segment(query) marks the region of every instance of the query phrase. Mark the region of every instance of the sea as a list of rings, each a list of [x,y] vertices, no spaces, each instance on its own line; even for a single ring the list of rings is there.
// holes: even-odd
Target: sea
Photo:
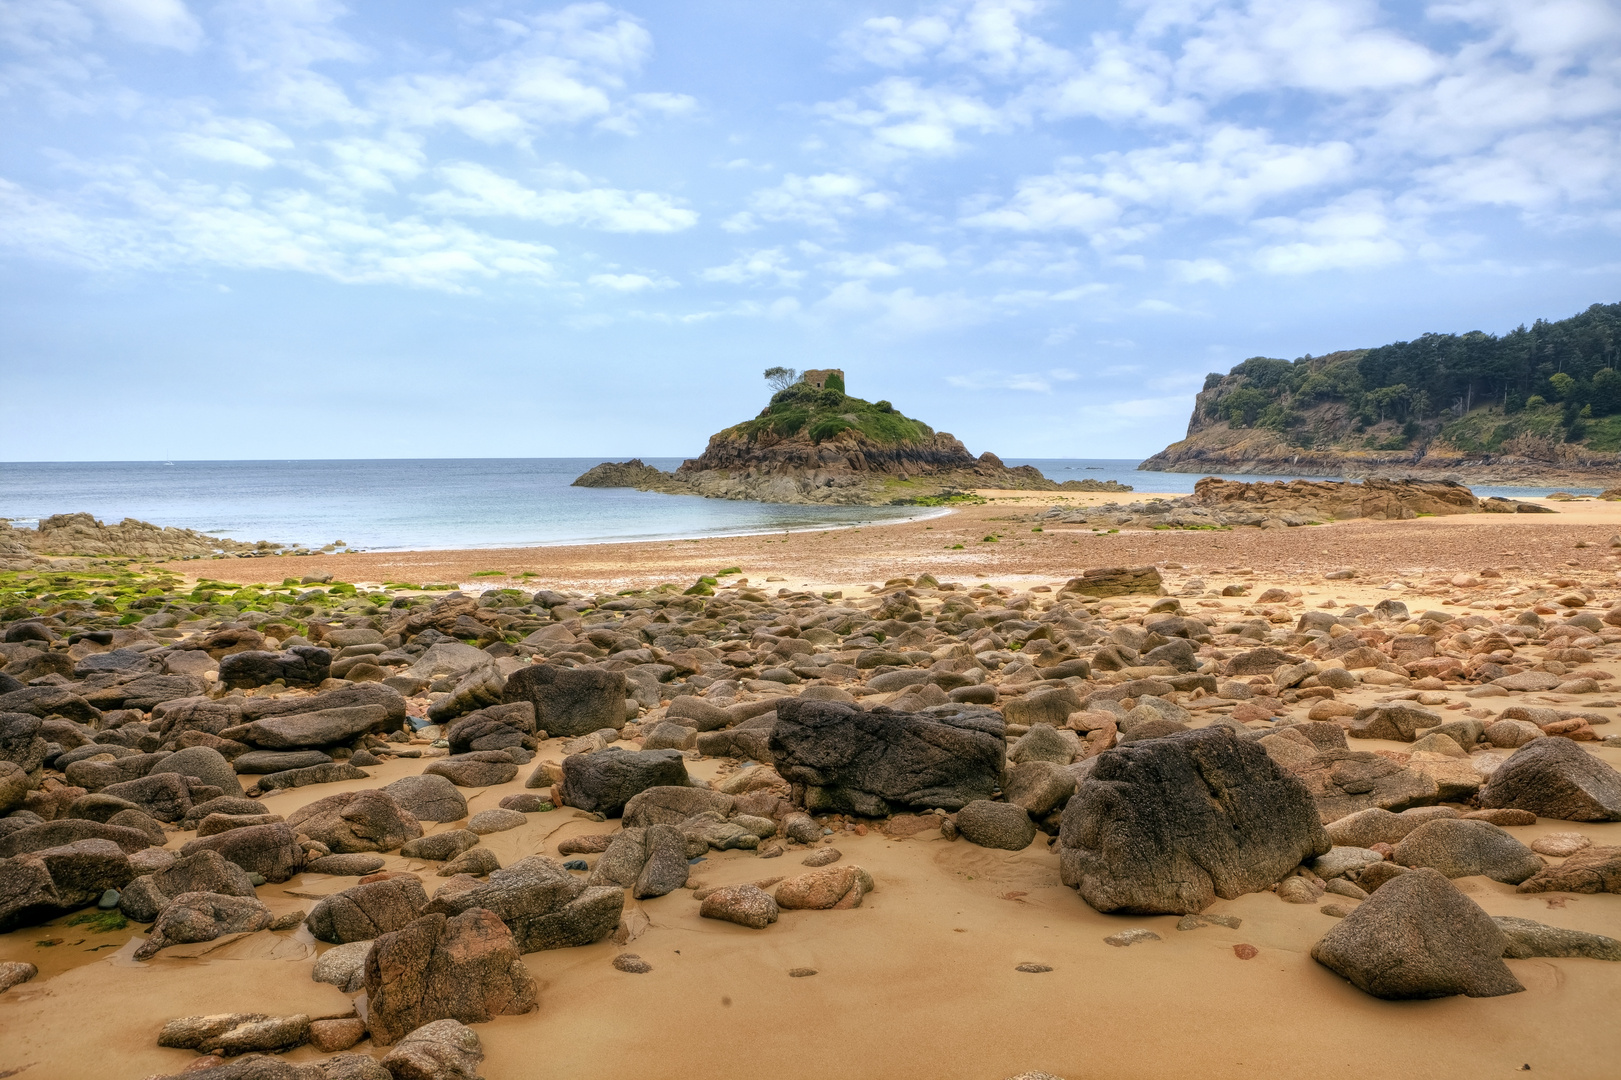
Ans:
[[[30,528],[43,516],[82,511],[110,524],[129,517],[239,540],[317,547],[336,543],[362,550],[444,550],[679,539],[858,526],[933,516],[941,511],[896,507],[814,507],[710,499],[615,489],[574,488],[571,481],[603,459],[538,458],[530,459],[317,460],[0,463],[0,517]],[[1009,459],[1008,465],[1033,465],[1052,480],[1116,480],[1141,492],[1190,493],[1201,474],[1138,472],[1136,459]],[[1554,488],[1478,487],[1476,494],[1521,497],[1548,494]],[[680,465],[681,458],[643,458],[648,464],[668,470]],[[1234,476],[1241,480],[1294,479],[1288,476]],[[1573,494],[1596,494],[1599,489],[1567,488]]]

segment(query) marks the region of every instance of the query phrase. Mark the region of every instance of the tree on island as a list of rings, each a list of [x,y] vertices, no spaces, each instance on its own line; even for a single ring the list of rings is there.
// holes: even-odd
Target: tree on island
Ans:
[[[799,381],[800,375],[795,369],[786,367],[775,366],[765,369],[763,375],[773,392],[780,392]]]

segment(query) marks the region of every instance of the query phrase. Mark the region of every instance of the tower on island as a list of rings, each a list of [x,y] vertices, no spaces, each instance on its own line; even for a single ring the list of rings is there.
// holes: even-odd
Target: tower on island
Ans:
[[[815,369],[803,371],[802,376],[802,381],[819,389],[826,389],[829,378],[836,377],[838,387],[842,390],[844,382],[844,373],[842,369]]]

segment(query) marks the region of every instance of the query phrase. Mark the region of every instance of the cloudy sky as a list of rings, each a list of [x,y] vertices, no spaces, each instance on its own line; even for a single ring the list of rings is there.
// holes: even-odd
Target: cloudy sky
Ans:
[[[7,404],[0,460],[686,454],[764,403],[764,366],[845,367],[850,388],[1008,457],[1142,457],[1181,435],[1201,377],[1252,355],[1292,357],[1446,331],[1493,330],[1621,299],[1621,3],[1616,0],[1199,0],[760,3],[756,0],[584,3],[279,0],[0,0],[0,380]]]

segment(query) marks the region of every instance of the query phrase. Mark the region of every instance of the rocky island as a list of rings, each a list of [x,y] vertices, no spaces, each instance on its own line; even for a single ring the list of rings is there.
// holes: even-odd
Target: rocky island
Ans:
[[[840,505],[935,505],[965,496],[974,489],[1131,491],[1114,481],[1051,481],[1032,466],[1009,467],[989,451],[975,458],[958,439],[902,414],[888,401],[869,402],[846,394],[842,370],[813,370],[779,388],[758,417],[712,435],[703,454],[670,473],[645,465],[640,459],[598,465],[573,482],[580,487],[633,487],[639,490],[778,503]]]
[[[1596,304],[1572,318],[1520,327],[1503,337],[1478,332],[1422,335],[1417,340],[1287,360],[1254,356],[1224,374],[1210,373],[1196,401],[1185,437],[1139,465],[1146,471],[1360,477],[1393,474],[1476,483],[1521,483],[1613,486],[1621,473],[1621,377],[1614,358],[1621,333],[1621,304]]]

